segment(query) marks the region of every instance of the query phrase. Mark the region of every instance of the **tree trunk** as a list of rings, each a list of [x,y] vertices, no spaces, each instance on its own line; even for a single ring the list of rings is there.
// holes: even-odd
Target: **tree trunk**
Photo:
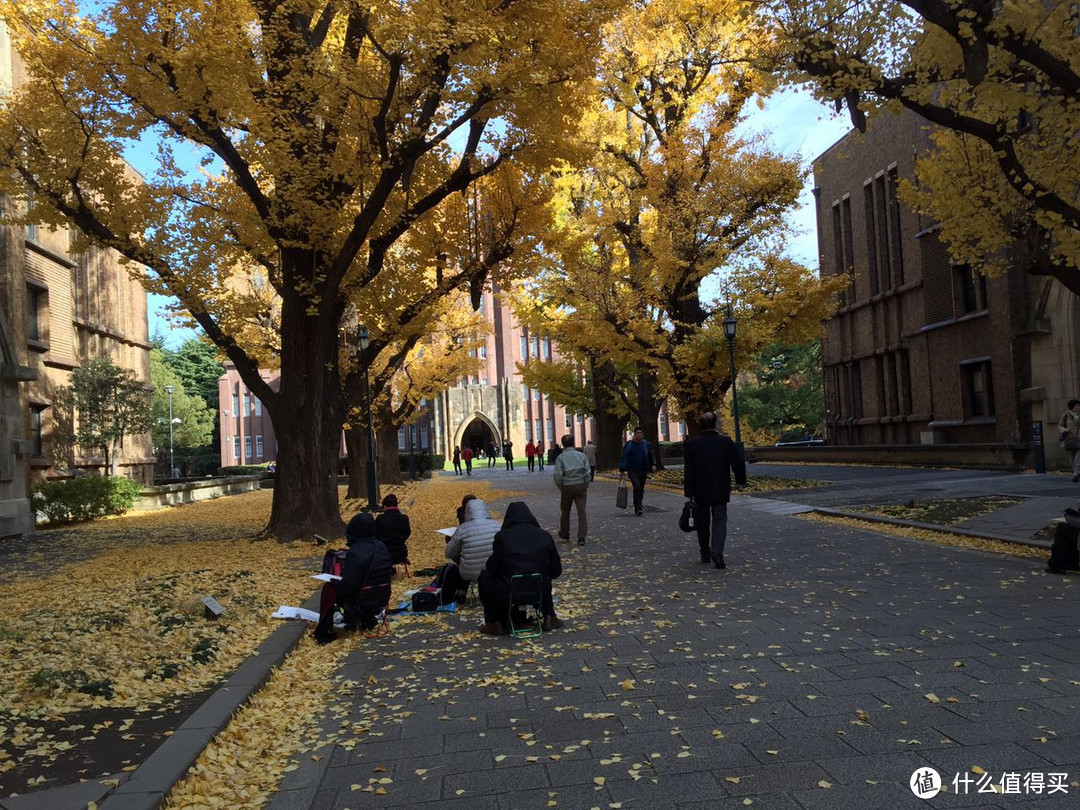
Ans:
[[[337,481],[339,447],[346,406],[338,362],[340,305],[326,301],[314,308],[302,295],[283,297],[281,316],[281,374],[279,392],[263,403],[271,417],[278,443],[278,462],[270,520],[261,537],[272,537],[284,542],[300,539],[311,540],[316,533],[330,539],[342,536],[344,527],[339,508]],[[285,254],[282,263],[304,268],[312,275],[312,255],[305,250],[302,257]],[[241,375],[250,378],[249,385],[259,384],[257,366],[238,366]],[[293,272],[286,272],[287,283]]]
[[[646,439],[654,449],[658,469],[663,469],[659,441],[658,419],[662,398],[657,395],[657,380],[654,372],[646,370],[641,370],[638,375],[638,383],[637,390],[639,426],[643,431]]]
[[[599,365],[592,363],[593,410],[596,427],[597,467],[601,469],[612,469],[616,467],[621,454],[623,444],[622,433],[626,423],[626,418],[617,412],[615,397],[610,386],[615,386],[615,373],[614,364],[609,361]]]
[[[366,497],[366,470],[367,448],[367,429],[358,425],[354,425],[345,431],[345,437],[348,471],[348,485],[346,498],[350,500]]]
[[[381,485],[400,485],[404,483],[400,468],[398,448],[398,428],[392,425],[386,426],[380,425],[377,429],[376,435],[377,461],[377,472],[378,480]]]

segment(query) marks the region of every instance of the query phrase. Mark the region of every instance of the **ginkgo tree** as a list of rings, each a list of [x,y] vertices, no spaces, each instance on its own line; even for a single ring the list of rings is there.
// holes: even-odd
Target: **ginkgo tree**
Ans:
[[[840,0],[771,0],[759,6],[782,35],[793,80],[811,82],[818,97],[848,108],[856,127],[866,129],[868,117],[885,116],[890,107],[911,110],[936,127],[934,152],[920,157],[919,188],[907,187],[906,199],[938,221],[953,258],[993,272],[1016,260],[1030,273],[1051,276],[1080,295],[1080,162],[1077,158],[1076,134],[1080,129],[1080,7],[1070,2],[1035,0],[960,2],[953,0],[891,0],[887,2],[851,3]]]
[[[586,131],[595,149],[588,165],[567,172],[562,180],[561,238],[549,247],[560,258],[555,271],[546,273],[554,308],[569,313],[558,319],[558,339],[593,348],[623,367],[636,368],[637,414],[645,431],[655,434],[656,410],[664,395],[694,431],[701,412],[717,409],[730,382],[722,325],[728,303],[706,279],[726,275],[728,293],[742,320],[740,350],[750,353],[788,331],[793,342],[817,331],[833,305],[832,288],[783,254],[789,216],[802,185],[803,171],[796,161],[769,149],[762,138],[742,132],[748,102],[772,91],[772,76],[760,68],[776,47],[766,32],[739,2],[698,2],[694,0],[656,0],[630,9],[606,29],[598,93]]]
[[[564,130],[579,119],[592,75],[600,28],[616,2],[425,0],[368,4],[315,0],[104,0],[81,12],[75,2],[0,0],[0,13],[27,68],[28,80],[4,100],[0,113],[0,189],[22,198],[38,222],[74,224],[91,241],[108,246],[149,271],[149,288],[174,295],[229,360],[272,417],[279,445],[279,479],[267,534],[283,539],[341,532],[334,475],[340,431],[364,371],[394,335],[378,332],[347,372],[340,367],[343,317],[352,310],[361,322],[381,311],[379,292],[390,288],[410,302],[399,310],[397,327],[403,327],[451,291],[469,284],[484,265],[450,266],[397,285],[387,259],[399,239],[455,195],[513,163],[515,177],[527,185],[568,149]],[[260,375],[259,326],[274,320],[265,310],[273,295],[280,301],[280,327],[274,361],[280,363],[281,389],[272,390]],[[157,140],[158,171],[144,180],[125,170],[119,158],[125,146],[139,139]],[[202,174],[186,171],[183,159],[193,153],[203,161]],[[268,286],[247,284],[257,266]]]

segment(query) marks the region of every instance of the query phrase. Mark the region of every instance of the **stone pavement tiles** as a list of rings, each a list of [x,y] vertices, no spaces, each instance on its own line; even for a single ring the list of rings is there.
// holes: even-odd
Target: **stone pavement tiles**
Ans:
[[[334,741],[300,758],[269,806],[273,808],[461,807],[466,808],[763,808],[1048,807],[1063,795],[957,795],[951,790],[923,803],[907,787],[914,770],[934,766],[946,783],[977,766],[999,781],[1004,773],[1068,772],[1070,796],[1052,806],[1066,807],[1080,794],[1080,654],[1076,626],[1076,587],[1070,579],[1047,576],[1031,561],[927,544],[754,511],[739,497],[732,505],[726,572],[698,563],[696,544],[675,528],[681,497],[648,489],[645,501],[661,510],[641,518],[614,509],[614,485],[597,484],[590,494],[591,538],[584,548],[561,543],[565,572],[556,585],[557,607],[568,627],[533,641],[478,636],[479,607],[452,615],[401,620],[387,639],[358,641],[341,670],[337,701],[323,721]],[[549,476],[523,474],[511,478],[549,530],[558,518]]]

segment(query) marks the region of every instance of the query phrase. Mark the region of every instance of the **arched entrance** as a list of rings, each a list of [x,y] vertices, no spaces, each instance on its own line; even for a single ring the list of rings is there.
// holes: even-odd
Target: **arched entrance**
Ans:
[[[463,424],[459,430],[457,444],[462,447],[469,446],[477,453],[482,449],[486,452],[490,444],[494,443],[499,444],[501,439],[497,430],[490,420],[480,414],[474,414],[472,418]]]

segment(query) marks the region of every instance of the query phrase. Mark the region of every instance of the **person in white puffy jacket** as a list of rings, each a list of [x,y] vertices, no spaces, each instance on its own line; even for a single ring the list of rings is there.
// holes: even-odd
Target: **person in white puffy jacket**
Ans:
[[[501,528],[501,523],[493,519],[485,503],[479,499],[474,499],[465,504],[465,519],[458,527],[455,533],[446,546],[446,557],[458,565],[460,578],[468,583],[476,580],[491,554],[494,536]]]

